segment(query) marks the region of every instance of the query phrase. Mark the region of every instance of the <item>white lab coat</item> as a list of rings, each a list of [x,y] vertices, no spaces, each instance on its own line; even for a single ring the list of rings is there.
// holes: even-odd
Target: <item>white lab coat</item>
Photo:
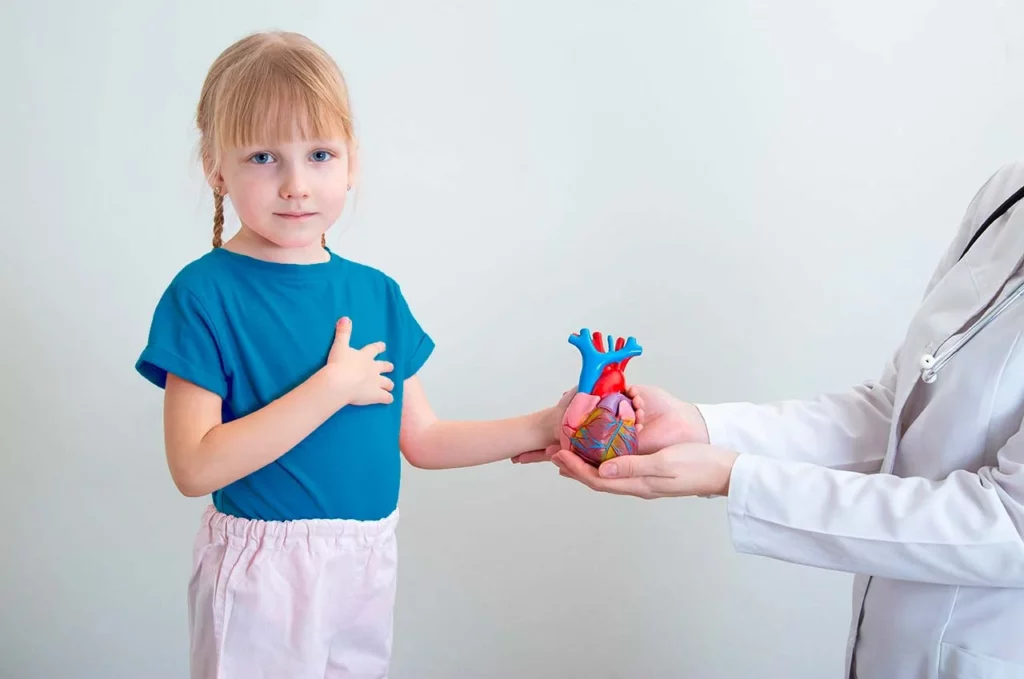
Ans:
[[[845,676],[861,679],[1024,679],[1024,340],[1024,299],[1019,300],[963,347],[929,385],[920,380],[920,358],[951,336],[958,337],[986,309],[1011,292],[1021,280],[1024,257],[1024,200],[989,228],[961,262],[957,259],[983,220],[1024,183],[1024,162],[1001,168],[977,193],[950,248],[937,268],[903,342],[878,379],[845,392],[809,400],[760,405],[737,403],[699,406],[707,422],[711,442],[743,453],[735,463],[727,505],[733,543],[739,552],[856,574]]]

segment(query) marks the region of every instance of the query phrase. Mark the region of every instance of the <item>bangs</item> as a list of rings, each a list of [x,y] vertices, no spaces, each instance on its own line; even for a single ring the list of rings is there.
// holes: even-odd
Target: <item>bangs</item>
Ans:
[[[237,63],[223,74],[213,113],[213,138],[219,152],[238,147],[246,148],[290,142],[300,139],[343,139],[346,143],[352,140],[352,126],[345,83],[332,64],[322,63],[311,53],[281,52],[275,54],[271,50]]]

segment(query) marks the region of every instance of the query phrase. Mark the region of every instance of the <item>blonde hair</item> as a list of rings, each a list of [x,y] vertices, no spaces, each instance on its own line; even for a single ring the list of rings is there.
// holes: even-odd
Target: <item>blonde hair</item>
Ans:
[[[275,31],[251,34],[225,49],[212,64],[203,86],[196,113],[196,123],[201,136],[200,154],[210,180],[218,174],[223,154],[230,148],[259,144],[291,141],[297,124],[299,134],[309,138],[342,138],[350,144],[355,140],[347,86],[340,70],[332,58],[314,42],[301,34]],[[213,248],[221,247],[223,227],[223,195],[214,188]],[[327,246],[325,235],[321,244]]]

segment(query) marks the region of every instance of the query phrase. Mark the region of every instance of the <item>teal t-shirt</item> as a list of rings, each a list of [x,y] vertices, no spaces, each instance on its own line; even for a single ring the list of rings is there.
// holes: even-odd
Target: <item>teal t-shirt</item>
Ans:
[[[334,518],[374,520],[388,516],[398,505],[401,462],[399,442],[404,380],[416,374],[435,346],[411,312],[398,284],[379,270],[330,254],[329,262],[310,264],[283,264],[264,261],[218,248],[185,266],[173,280],[156,305],[147,344],[135,366],[142,376],[163,389],[168,371],[222,397],[224,423],[250,414],[295,388],[324,365],[333,342],[337,320],[345,315],[353,320],[352,347],[383,340],[388,347],[378,358],[393,362],[394,403],[344,407],[287,453],[268,465],[212,494],[213,505],[231,516],[267,520]]]

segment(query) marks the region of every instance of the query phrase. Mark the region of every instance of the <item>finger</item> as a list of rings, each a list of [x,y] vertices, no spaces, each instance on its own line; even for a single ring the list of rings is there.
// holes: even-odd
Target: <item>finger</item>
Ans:
[[[556,443],[554,444],[548,445],[545,449],[544,453],[546,461],[550,461],[555,454],[558,453],[561,448],[561,443]]]
[[[351,338],[352,326],[352,321],[347,317],[343,317],[336,322],[335,339],[335,344],[338,344],[348,346]]]
[[[584,483],[582,484],[587,485],[586,483],[569,472],[565,468],[561,466],[557,466],[558,472],[560,477],[573,480],[579,483]]]
[[[635,410],[635,428],[638,435],[643,429],[645,425],[646,412],[642,409]]]
[[[543,451],[532,451],[529,453],[531,461],[535,457],[537,461],[550,461],[553,455],[558,452],[560,446],[557,444],[548,445]]]
[[[551,453],[546,450],[541,451],[532,451],[523,455],[522,461],[526,463],[543,462],[551,461]]]
[[[554,446],[550,446],[546,449],[542,450],[539,449],[517,454],[511,458],[513,463],[517,463],[526,464],[546,461],[550,460],[552,453],[550,449]],[[557,449],[557,445],[553,447]]]
[[[542,462],[549,460],[550,458],[545,451],[539,450],[530,451],[516,455],[512,459],[513,462],[519,464],[528,464]]]
[[[383,352],[386,348],[386,344],[382,341],[378,341],[367,345],[363,347],[362,351],[372,356],[376,356]]]
[[[390,392],[394,389],[394,382],[390,379],[386,377],[381,377],[381,388],[386,390]]]
[[[573,452],[565,450],[560,450],[552,456],[552,462],[562,471],[581,482],[595,489],[600,485],[603,480],[597,475],[596,469]]]
[[[562,450],[552,460],[559,468],[560,472],[573,478],[594,490],[611,494],[633,496],[647,498],[652,496],[647,477],[633,478],[609,479],[600,477],[597,470],[573,453]]]
[[[630,401],[624,399],[619,402],[617,409],[617,415],[620,420],[631,420],[635,423],[637,420],[637,414]]]
[[[377,360],[375,364],[379,373],[389,373],[394,370],[394,366],[390,361]]]
[[[662,477],[671,476],[664,467],[663,456],[660,451],[647,455],[623,455],[604,462],[598,469],[598,475],[603,478],[612,479],[622,479],[636,477]]]

